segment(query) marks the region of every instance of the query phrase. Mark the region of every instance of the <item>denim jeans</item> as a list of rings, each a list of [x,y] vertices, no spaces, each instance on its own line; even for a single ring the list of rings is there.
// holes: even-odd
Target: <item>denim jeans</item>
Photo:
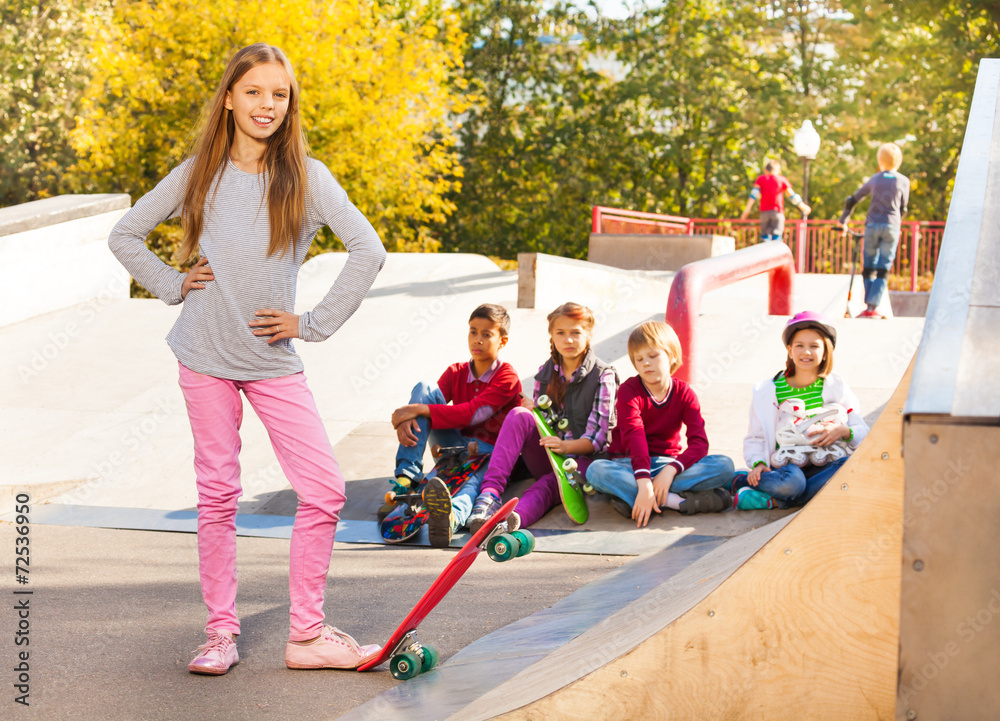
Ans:
[[[865,291],[865,301],[868,306],[879,306],[886,288],[887,282],[884,276],[892,266],[900,236],[900,228],[881,223],[865,225],[864,249],[863,254],[863,280]]]
[[[762,473],[757,488],[775,499],[781,508],[800,507],[813,498],[826,483],[846,461],[846,457],[825,465],[817,466],[811,464],[801,467],[791,464]],[[734,492],[749,485],[743,476],[735,485]]]
[[[783,236],[785,218],[782,212],[774,210],[772,211],[760,211],[760,229],[762,241],[781,241]]]
[[[493,445],[478,439],[463,436],[458,429],[430,429],[430,419],[426,417],[418,417],[417,446],[407,447],[400,444],[397,451],[395,476],[404,475],[417,479],[423,474],[423,457],[428,441],[445,447],[465,445],[475,440],[479,447],[479,453],[492,453]],[[488,466],[488,462],[482,465],[476,472],[452,497],[453,510],[458,528],[464,526],[468,520]],[[446,401],[440,389],[435,385],[420,382],[414,386],[409,403],[414,404],[430,404],[445,405]]]
[[[586,479],[596,490],[615,496],[625,501],[630,505],[634,505],[638,491],[638,485],[632,467],[631,458],[616,458],[609,460],[595,460],[588,469]],[[732,481],[735,471],[733,461],[725,455],[710,455],[674,477],[670,491],[676,493],[691,491],[701,491],[727,487]],[[654,478],[673,458],[663,456],[651,457],[651,474]]]

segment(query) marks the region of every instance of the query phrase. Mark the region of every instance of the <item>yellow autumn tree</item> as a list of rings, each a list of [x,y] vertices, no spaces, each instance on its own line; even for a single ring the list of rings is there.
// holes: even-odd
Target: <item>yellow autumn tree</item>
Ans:
[[[369,0],[202,0],[116,0],[106,12],[91,15],[95,75],[88,89],[72,138],[79,160],[70,171],[76,190],[95,192],[128,192],[135,199],[150,189],[190,152],[201,115],[231,55],[245,45],[262,41],[282,48],[295,67],[301,91],[301,112],[312,154],[325,163],[379,232],[389,250],[437,250],[427,226],[441,222],[453,210],[445,195],[455,188],[460,170],[450,118],[463,111],[459,78],[463,38],[456,16],[438,0],[398,0],[380,3]],[[152,244],[165,260],[172,253],[178,230],[165,230]],[[318,246],[328,250],[334,245],[331,237],[320,237]]]

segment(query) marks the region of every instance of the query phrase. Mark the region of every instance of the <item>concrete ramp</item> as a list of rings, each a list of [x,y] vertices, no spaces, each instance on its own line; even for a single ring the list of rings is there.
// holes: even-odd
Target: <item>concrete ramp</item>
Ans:
[[[634,602],[452,716],[452,721],[572,719],[890,719],[895,707],[899,626],[903,484],[901,449],[903,409],[912,372],[908,370],[865,442],[823,491],[797,514],[729,541]]]

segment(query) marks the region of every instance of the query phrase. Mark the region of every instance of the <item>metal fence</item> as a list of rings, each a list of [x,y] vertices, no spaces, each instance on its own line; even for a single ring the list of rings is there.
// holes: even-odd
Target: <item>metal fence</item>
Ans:
[[[760,242],[760,228],[758,219],[695,219],[594,206],[592,227],[593,233],[630,234],[714,234],[735,237],[737,250]],[[797,273],[849,273],[850,269],[853,237],[843,234],[837,221],[790,219],[786,221],[783,240],[793,252]],[[891,273],[898,288],[908,285],[910,290],[929,290],[933,279],[945,223],[941,221],[903,221],[901,235]],[[863,222],[850,223],[852,230],[863,231]]]

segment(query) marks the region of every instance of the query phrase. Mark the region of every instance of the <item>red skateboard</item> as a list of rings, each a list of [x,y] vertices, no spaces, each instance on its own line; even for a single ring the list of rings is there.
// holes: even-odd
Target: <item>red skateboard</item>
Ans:
[[[415,633],[419,625],[456,584],[484,549],[494,561],[504,561],[530,553],[534,547],[534,538],[528,531],[518,530],[508,533],[507,520],[519,499],[514,498],[503,505],[472,537],[445,568],[391,636],[378,656],[358,667],[357,671],[367,671],[390,659],[390,671],[395,678],[405,680],[432,669],[438,661],[438,652],[432,646],[423,646],[417,641]]]

